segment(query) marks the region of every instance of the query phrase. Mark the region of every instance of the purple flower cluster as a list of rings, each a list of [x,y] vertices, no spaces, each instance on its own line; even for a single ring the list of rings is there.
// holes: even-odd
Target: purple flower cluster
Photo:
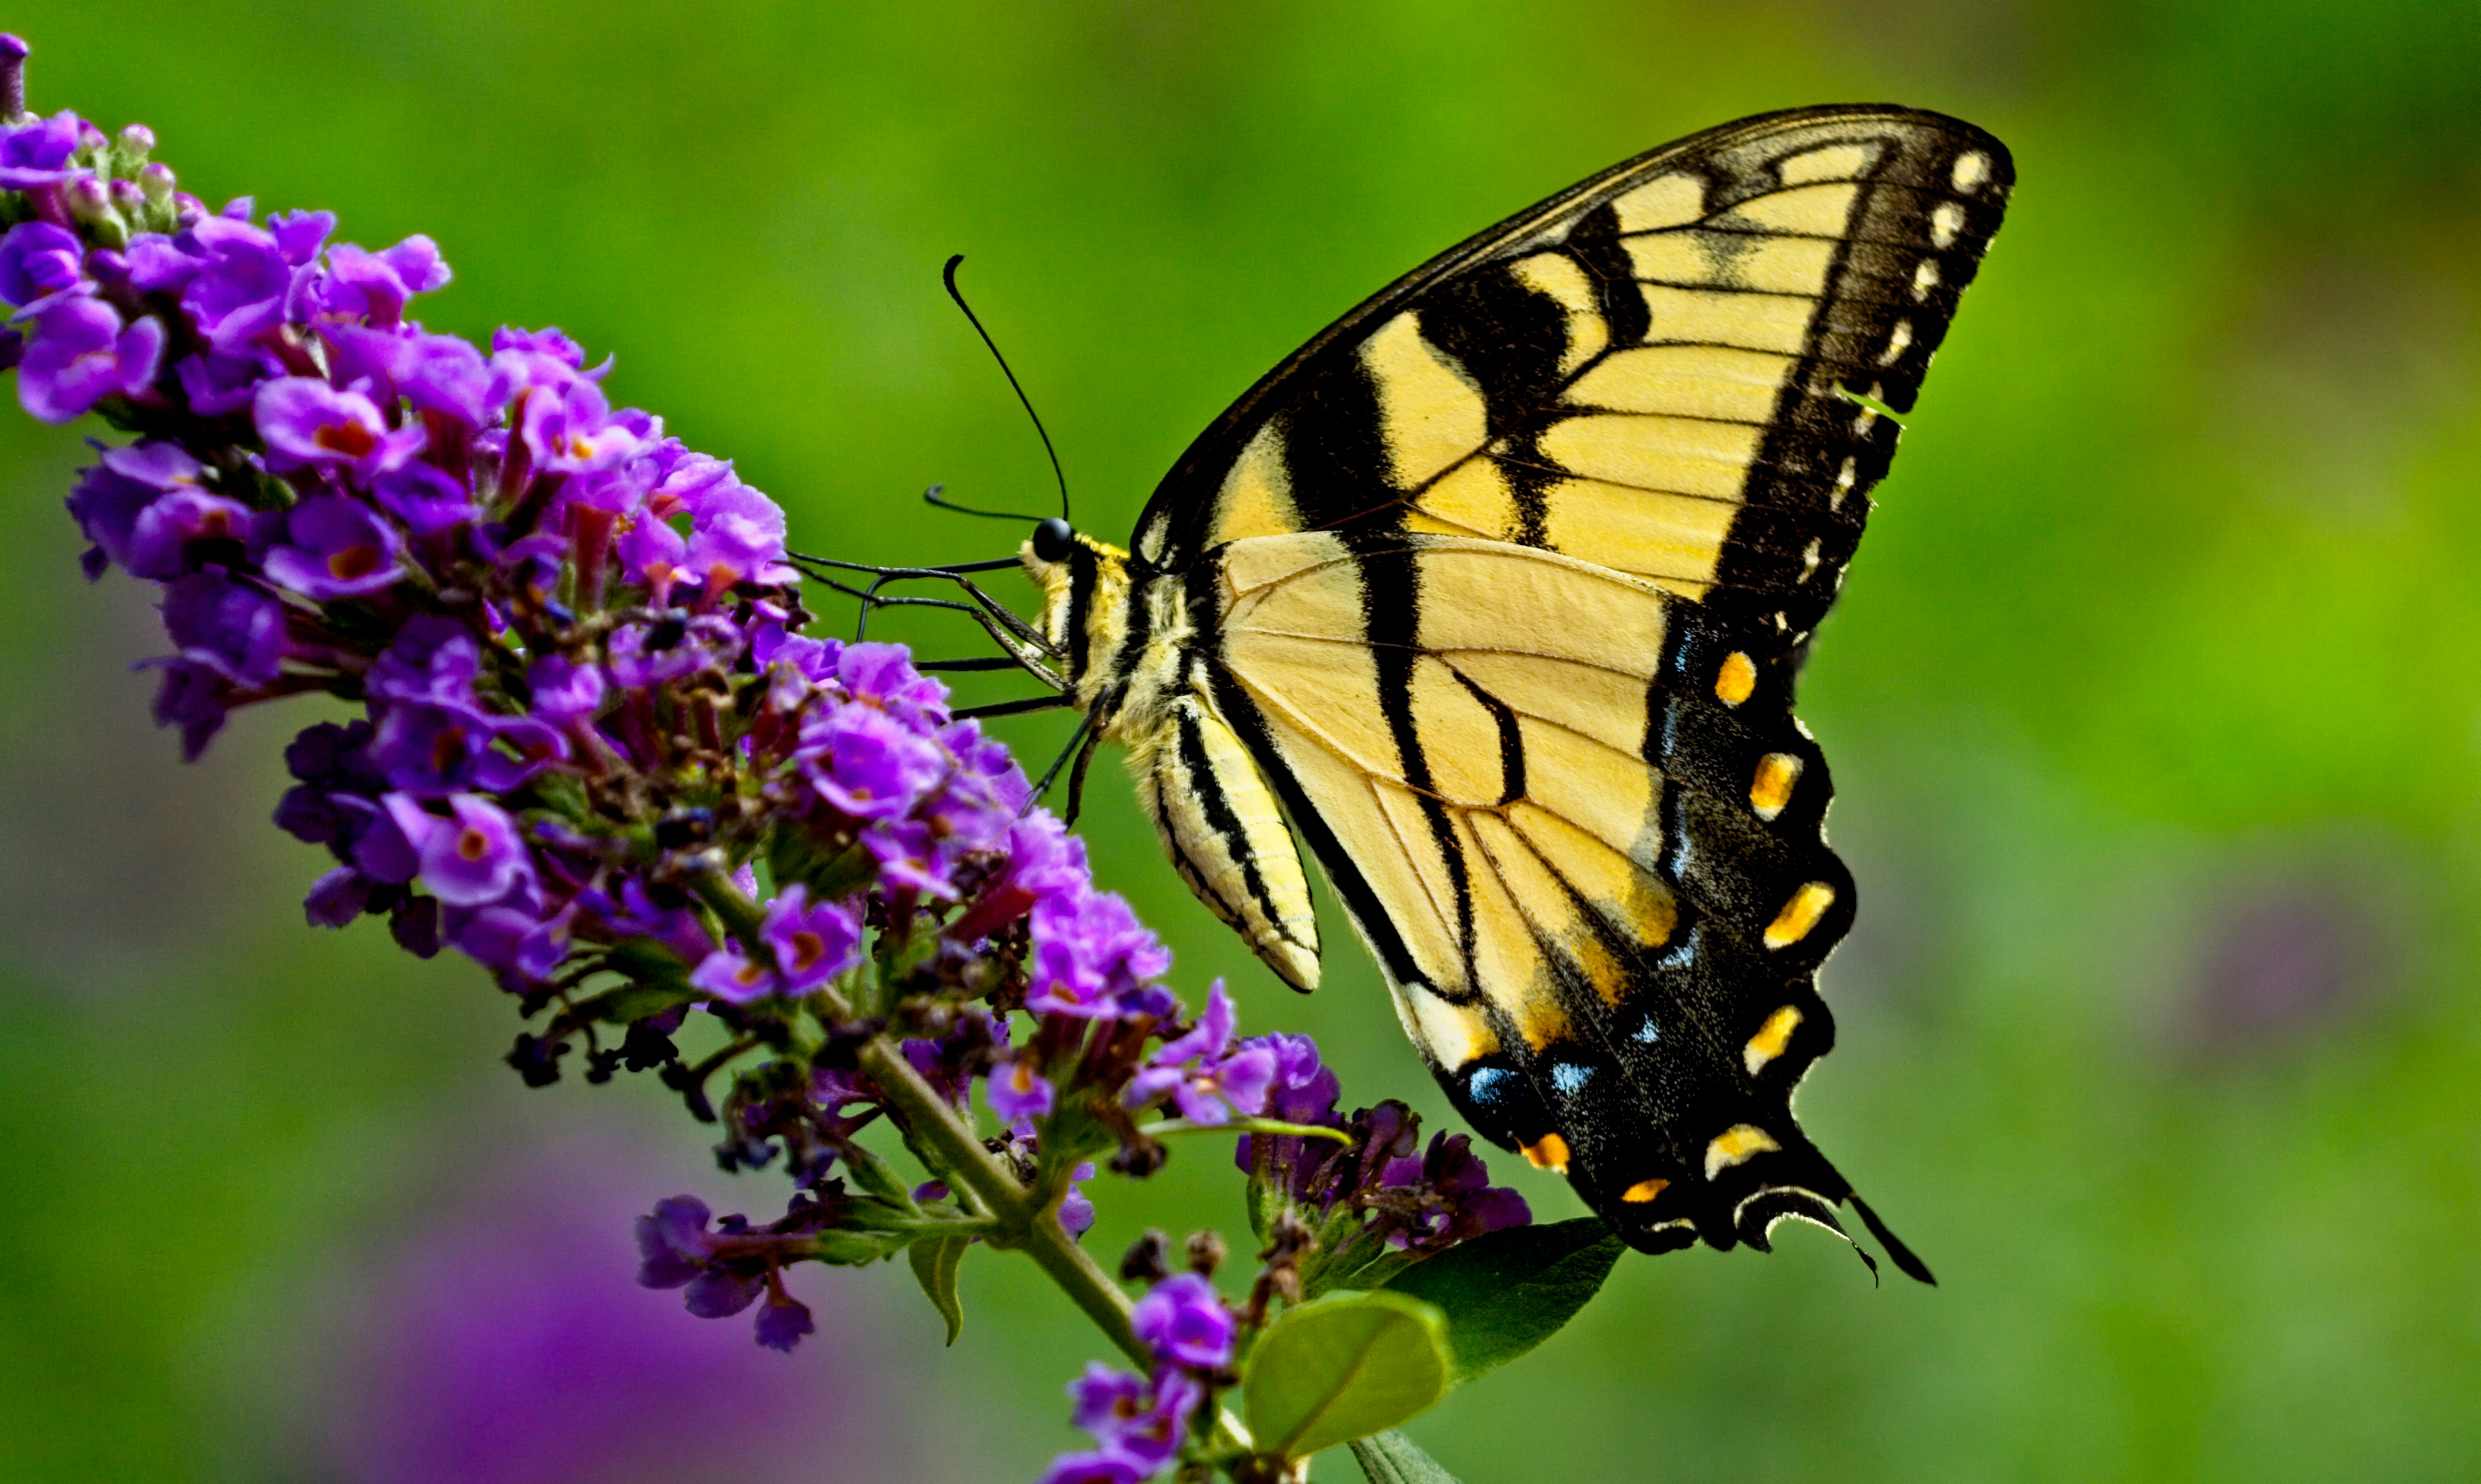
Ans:
[[[1328,1273],[1348,1272],[1389,1254],[1427,1256],[1487,1232],[1530,1222],[1530,1211],[1517,1190],[1490,1185],[1486,1163],[1472,1152],[1470,1135],[1441,1132],[1422,1147],[1419,1116],[1400,1101],[1387,1100],[1344,1118],[1336,1108],[1341,1086],[1308,1037],[1276,1032],[1241,1044],[1267,1053],[1275,1062],[1267,1114],[1279,1121],[1343,1130],[1350,1142],[1280,1134],[1247,1133],[1239,1140],[1235,1160],[1267,1201],[1291,1209],[1319,1237],[1312,1266]]]
[[[1039,1484],[1134,1484],[1164,1474],[1175,1467],[1191,1423],[1210,1397],[1213,1385],[1228,1381],[1237,1337],[1236,1318],[1206,1277],[1189,1271],[1162,1279],[1136,1304],[1131,1317],[1133,1330],[1156,1358],[1151,1375],[1143,1376],[1093,1364],[1068,1390],[1074,1405],[1073,1423],[1092,1436],[1097,1446],[1058,1457]]]
[[[407,317],[415,299],[452,277],[434,244],[419,235],[379,251],[330,241],[332,215],[300,211],[256,221],[247,198],[211,214],[144,157],[153,137],[136,126],[114,141],[68,114],[0,129],[0,184],[22,194],[24,217],[0,236],[0,292],[27,330],[16,366],[27,409],[54,422],[94,409],[143,435],[83,473],[68,506],[90,541],[89,575],[115,564],[160,585],[168,638],[156,712],[196,757],[238,706],[320,690],[361,702],[363,721],[309,728],[288,753],[296,779],[277,822],[336,858],[306,902],[315,923],[384,912],[408,950],[461,949],[520,992],[550,984],[623,944],[660,945],[688,991],[735,1007],[812,991],[853,967],[860,948],[860,886],[953,901],[969,862],[1004,851],[1028,794],[1016,766],[893,647],[806,638],[780,509],[719,460],[686,448],[646,412],[614,406],[581,349],[559,331],[499,331],[487,351]],[[838,872],[835,890],[786,880],[754,943],[734,942],[689,889],[711,862],[746,863],[771,831],[801,834],[820,861],[858,845],[868,869]]]

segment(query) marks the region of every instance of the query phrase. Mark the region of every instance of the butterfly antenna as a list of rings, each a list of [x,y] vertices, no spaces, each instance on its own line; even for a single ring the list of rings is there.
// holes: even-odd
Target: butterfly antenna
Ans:
[[[1037,522],[1044,518],[1016,512],[1006,512],[968,508],[944,497],[945,483],[937,483],[927,487],[923,496],[925,503],[934,508],[978,517],[1005,519],[1023,522]]]
[[[1061,498],[1061,519],[1069,517],[1069,497],[1063,470],[1048,432],[1027,395],[992,337],[967,302],[956,282],[956,272],[963,260],[963,254],[954,254],[946,262],[943,277],[947,291],[988,348],[1033,424],[1049,457]]]

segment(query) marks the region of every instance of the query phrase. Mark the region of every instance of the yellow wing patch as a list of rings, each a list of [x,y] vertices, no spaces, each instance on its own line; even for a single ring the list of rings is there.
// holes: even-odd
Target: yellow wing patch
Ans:
[[[1413,538],[1401,558],[1419,577],[1422,620],[1404,686],[1422,767],[1410,767],[1383,716],[1358,577],[1334,537],[1306,534],[1237,542],[1224,553],[1229,608],[1220,626],[1221,660],[1266,718],[1269,737],[1311,807],[1355,842],[1355,862],[1411,958],[1419,982],[1397,984],[1408,1027],[1448,1065],[1463,1064],[1438,1038],[1475,1039],[1466,1020],[1420,1013],[1424,1001],[1488,1004],[1500,1022],[1537,1050],[1573,1034],[1558,986],[1581,982],[1609,1003],[1625,998],[1626,976],[1603,943],[1606,929],[1644,948],[1665,944],[1679,920],[1677,905],[1657,869],[1663,846],[1660,778],[1636,754],[1647,725],[1645,679],[1660,663],[1666,599],[1653,586],[1535,549],[1442,537]],[[1335,638],[1304,637],[1319,624],[1347,624]],[[1573,622],[1542,624],[1544,613],[1578,615]]]

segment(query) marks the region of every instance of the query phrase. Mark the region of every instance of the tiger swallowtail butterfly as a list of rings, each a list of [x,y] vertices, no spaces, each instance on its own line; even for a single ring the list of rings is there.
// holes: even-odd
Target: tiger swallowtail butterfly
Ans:
[[[1181,877],[1289,984],[1315,987],[1320,945],[1294,829],[1381,969],[1405,1030],[1475,1130],[1557,1172],[1635,1248],[1757,1246],[1787,1216],[1842,1231],[1834,1210],[1847,1201],[1908,1274],[1931,1278],[1798,1128],[1790,1096],[1834,1033],[1815,975],[1853,920],[1853,879],[1824,840],[1830,771],[1792,708],[1794,681],[1816,625],[1834,601],[1923,375],[2001,218],[2014,177],[2008,150],[1976,127],[1935,114],[1870,104],[1802,109],[1732,122],[1620,164],[1449,249],[1358,306],[1266,376],[1196,439],[1153,494],[1126,552],[1047,520],[1020,555],[1045,597],[1040,626],[1091,735],[1127,744],[1141,797]]]

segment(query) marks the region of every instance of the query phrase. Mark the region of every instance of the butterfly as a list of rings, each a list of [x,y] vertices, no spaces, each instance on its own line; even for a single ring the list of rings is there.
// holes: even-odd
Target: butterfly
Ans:
[[[1825,841],[1829,768],[1792,710],[1794,679],[1842,580],[1924,371],[2000,220],[2014,178],[2007,149],[1973,125],[1932,113],[1874,105],[1808,108],[1732,122],[1628,160],[1445,251],[1347,313],[1264,378],[1197,438],[1152,495],[1126,551],[1047,519],[1019,553],[1043,594],[1038,645],[1091,738],[1124,742],[1141,798],[1180,876],[1282,979],[1305,991],[1319,982],[1320,943],[1295,829],[1383,974],[1405,1031],[1475,1131],[1556,1172],[1634,1248],[1768,1246],[1776,1222],[1801,1217],[1845,1236],[1835,1208],[1848,1202],[1904,1272],[1934,1280],[1798,1128],[1790,1096],[1834,1035],[1815,975],[1853,921],[1854,881]]]

